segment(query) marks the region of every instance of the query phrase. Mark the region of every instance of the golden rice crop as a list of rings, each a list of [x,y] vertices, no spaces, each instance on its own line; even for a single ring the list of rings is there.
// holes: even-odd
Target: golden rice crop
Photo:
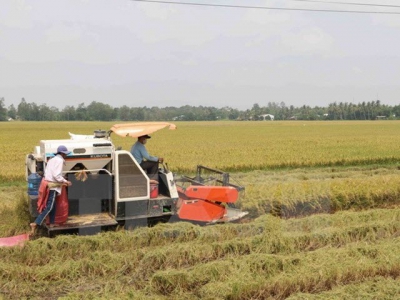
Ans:
[[[316,122],[246,122],[177,122],[178,129],[174,131],[165,129],[155,133],[147,145],[150,153],[164,157],[173,171],[181,173],[192,172],[197,163],[224,170],[237,172],[258,169],[291,168],[317,166],[360,165],[397,163],[400,157],[398,146],[400,142],[400,123],[395,121]],[[43,139],[69,139],[68,132],[79,134],[92,134],[94,130],[101,129],[107,130],[115,123],[105,122],[2,122],[0,126],[0,160],[2,165],[0,176],[0,181],[18,181],[24,178],[25,156]],[[122,138],[112,134],[115,145],[129,150],[135,140],[131,138]]]
[[[333,213],[338,210],[355,209],[365,209],[379,207],[389,207],[400,204],[400,192],[399,179],[400,171],[396,168],[382,168],[374,171],[366,169],[362,171],[341,170],[332,172],[328,169],[319,169],[302,173],[298,171],[288,172],[251,172],[240,176],[241,182],[246,188],[245,201],[240,202],[242,210],[248,210],[254,216],[271,213],[284,217],[302,216],[320,212]]]

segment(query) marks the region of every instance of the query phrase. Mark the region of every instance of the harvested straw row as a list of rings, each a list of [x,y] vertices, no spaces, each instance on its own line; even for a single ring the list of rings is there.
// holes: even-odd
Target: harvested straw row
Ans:
[[[400,239],[394,239],[371,245],[351,244],[341,249],[327,248],[305,254],[295,254],[284,257],[280,256],[261,254],[253,254],[239,259],[231,258],[202,265],[197,265],[190,269],[157,271],[152,278],[151,284],[155,292],[173,297],[183,293],[192,293],[200,298],[205,297],[211,299],[283,299],[295,293],[302,292],[319,292],[329,290],[334,287],[373,278],[379,276],[398,278],[400,274],[400,260],[398,253],[400,246]],[[217,270],[212,272],[208,270]]]

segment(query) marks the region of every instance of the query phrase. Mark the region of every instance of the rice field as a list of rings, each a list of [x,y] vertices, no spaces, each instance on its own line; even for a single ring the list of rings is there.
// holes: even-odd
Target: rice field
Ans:
[[[362,166],[374,164],[398,164],[400,157],[399,149],[400,139],[400,121],[370,121],[366,122],[356,121],[334,122],[246,122],[176,122],[178,129],[173,131],[164,129],[153,134],[153,138],[147,144],[148,150],[152,154],[164,157],[171,170],[181,173],[192,172],[198,164],[233,172],[290,168],[302,168],[332,166]],[[43,139],[69,139],[68,132],[79,134],[91,134],[98,129],[109,130],[114,123],[106,122],[1,122],[0,127],[0,160],[2,164],[0,175],[0,181],[21,181],[24,177],[24,167],[25,157]],[[114,144],[128,151],[135,140],[131,138],[123,138],[111,134]]]
[[[177,122],[177,131],[162,130],[154,134],[147,144],[150,153],[165,157],[172,172],[188,174],[199,164],[230,171],[233,179],[247,188],[239,204],[242,210],[249,210],[249,217],[240,223],[211,226],[200,226],[184,222],[161,224],[148,228],[104,233],[93,236],[59,236],[53,239],[43,238],[28,242],[24,247],[0,248],[0,299],[280,299],[398,299],[400,280],[400,168],[399,160],[400,122],[392,121],[355,122]],[[67,123],[16,122],[12,123],[0,123],[1,152],[0,157],[0,238],[28,231],[29,218],[26,208],[24,169],[25,157],[41,139],[58,139],[69,138],[68,133],[91,134],[93,130],[110,128],[114,123],[73,122]],[[128,150],[134,140],[112,136],[115,145]]]

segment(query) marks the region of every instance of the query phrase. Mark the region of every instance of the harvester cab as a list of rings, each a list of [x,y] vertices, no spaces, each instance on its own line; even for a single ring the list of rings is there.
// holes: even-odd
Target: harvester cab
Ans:
[[[185,220],[207,224],[234,221],[244,217],[247,213],[233,207],[244,190],[243,186],[231,184],[228,173],[198,165],[196,177],[182,176],[178,178],[165,166],[159,168],[157,181],[151,180],[137,162],[129,151],[116,149],[111,139],[112,133],[125,137],[136,137],[152,133],[163,128],[176,129],[175,124],[160,122],[142,123],[116,124],[108,131],[96,130],[93,135],[80,135],[70,133],[70,139],[50,140],[41,140],[38,146],[34,146],[34,151],[26,156],[26,177],[28,184],[29,209],[32,219],[38,215],[37,208],[40,186],[47,162],[54,156],[59,145],[65,145],[71,153],[66,157],[63,173],[72,184],[64,189],[56,203],[56,227],[45,223],[43,227],[49,235],[62,232],[73,232],[81,234],[92,234],[119,226],[126,228],[151,224],[158,221]],[[205,172],[211,173],[209,177],[204,176]]]

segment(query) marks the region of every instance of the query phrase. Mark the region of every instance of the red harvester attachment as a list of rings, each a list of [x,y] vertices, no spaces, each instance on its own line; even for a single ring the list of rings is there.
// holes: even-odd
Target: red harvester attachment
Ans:
[[[234,204],[238,199],[241,192],[245,192],[242,186],[231,184],[229,181],[229,173],[224,172],[199,165],[197,168],[197,174],[193,179],[184,175],[181,179],[175,180],[177,184],[181,183],[184,185],[178,187],[179,200],[178,205],[178,215],[180,219],[210,223],[231,222],[243,218],[249,212],[243,212],[235,208]],[[204,178],[204,173],[208,173],[210,177]],[[185,187],[188,183],[190,185]]]

